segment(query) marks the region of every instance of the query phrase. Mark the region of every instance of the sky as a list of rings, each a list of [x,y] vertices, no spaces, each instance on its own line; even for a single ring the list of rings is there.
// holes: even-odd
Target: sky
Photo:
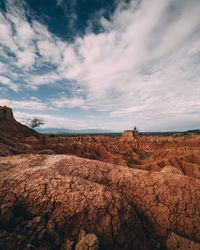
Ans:
[[[173,131],[193,129],[200,129],[200,0],[60,0],[0,0],[0,106],[5,105],[12,108],[16,119],[25,124],[34,117],[42,118],[44,122],[43,128],[87,129],[103,129],[115,131],[122,131],[126,129],[132,129],[135,125],[141,131]]]

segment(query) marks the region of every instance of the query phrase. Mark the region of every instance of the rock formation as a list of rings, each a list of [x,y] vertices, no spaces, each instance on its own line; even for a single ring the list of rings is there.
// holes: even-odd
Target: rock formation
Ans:
[[[200,232],[199,228],[200,222],[200,180],[175,174],[172,179],[171,174],[137,170],[101,162],[64,155],[23,155],[3,158],[0,159],[1,172],[0,177],[0,226],[3,234],[0,246],[6,246],[7,238],[12,239],[12,244],[19,245],[21,249],[29,244],[36,248],[40,246],[47,247],[44,249],[60,248],[67,242],[71,241],[78,246],[85,244],[84,242],[78,244],[78,238],[81,230],[94,235],[91,240],[89,235],[86,240],[93,241],[92,245],[96,246],[98,238],[100,248],[107,249],[163,249],[166,245],[171,232],[195,242],[200,242]]]
[[[137,138],[138,136],[137,131],[133,130],[125,130],[122,135],[122,139],[125,140],[131,141]]]
[[[67,138],[51,138],[40,134],[15,120],[11,109],[4,107],[0,107],[0,156],[9,156],[0,158],[0,249],[78,249],[176,249],[178,245],[182,247],[188,246],[198,250],[200,242],[200,154],[200,136],[186,138],[158,137],[140,137],[128,132],[121,138],[114,138],[103,136]],[[88,159],[78,158],[67,154],[80,156]]]
[[[14,120],[13,114],[11,109],[5,106],[1,107],[3,106],[0,106],[0,121],[10,121]]]

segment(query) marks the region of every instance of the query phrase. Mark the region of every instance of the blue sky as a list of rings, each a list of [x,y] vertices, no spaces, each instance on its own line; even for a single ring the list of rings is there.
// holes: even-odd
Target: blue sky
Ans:
[[[53,127],[73,129],[106,129],[116,131],[121,131],[136,126],[142,131],[153,131],[182,130],[200,128],[200,0],[194,0],[132,0],[128,1],[110,0],[0,0],[0,105],[5,105],[11,107],[17,120],[24,123],[31,118],[36,116],[44,119],[45,123],[44,127]]]

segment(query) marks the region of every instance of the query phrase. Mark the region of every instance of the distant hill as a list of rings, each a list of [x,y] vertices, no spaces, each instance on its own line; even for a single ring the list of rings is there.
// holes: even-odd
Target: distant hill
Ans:
[[[67,133],[72,134],[70,133],[79,134],[84,134],[84,133],[86,134],[91,133],[89,134],[95,133],[93,134],[100,133],[110,133],[112,132],[108,130],[98,129],[88,129],[78,130],[74,130],[62,128],[38,128],[34,129],[38,132],[43,133],[50,133],[54,134],[55,132],[55,134],[60,133],[58,134],[63,133]]]
[[[200,129],[192,129],[194,130],[180,131],[172,131],[166,132],[168,131],[164,132],[141,132],[138,134],[145,136],[171,136],[175,137],[180,136],[187,136],[192,134],[199,135],[200,135]]]

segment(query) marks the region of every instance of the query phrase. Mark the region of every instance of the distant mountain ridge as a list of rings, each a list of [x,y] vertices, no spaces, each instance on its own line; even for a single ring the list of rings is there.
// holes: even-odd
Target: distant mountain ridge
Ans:
[[[34,130],[40,133],[44,133],[50,134],[48,133],[57,134],[65,133],[74,134],[91,134],[116,133],[121,133],[121,131],[115,131],[100,129],[82,129],[78,130],[74,129],[56,128],[35,128]],[[177,134],[181,135],[194,133],[195,134],[200,134],[200,129],[190,129],[192,130],[180,131],[163,131],[165,132],[159,131],[153,131],[155,132],[149,131],[145,131],[139,133],[142,135],[170,135]]]
[[[36,128],[35,130],[40,133],[51,133],[55,134],[60,133],[95,133],[93,134],[98,133],[109,133],[114,131],[99,129],[90,129],[74,130],[62,128]]]

